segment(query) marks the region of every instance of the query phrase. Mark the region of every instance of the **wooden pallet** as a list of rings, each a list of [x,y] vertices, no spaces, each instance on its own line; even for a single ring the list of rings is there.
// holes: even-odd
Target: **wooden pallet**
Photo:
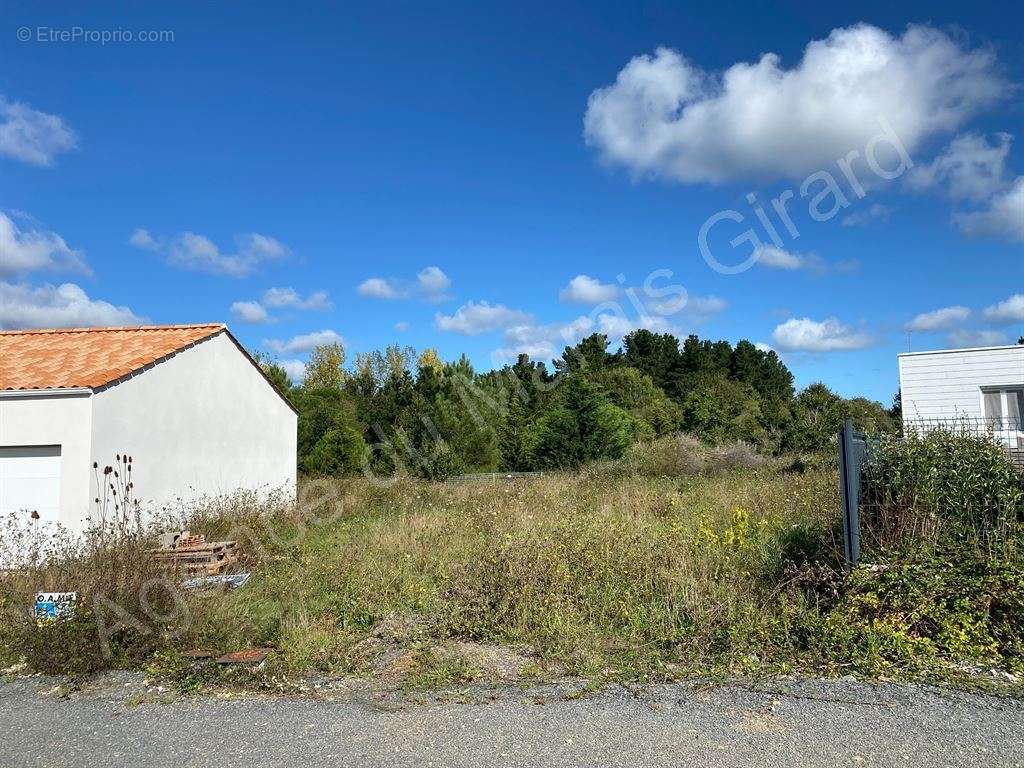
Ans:
[[[229,566],[238,561],[237,541],[206,542],[203,536],[193,536],[183,540],[173,548],[154,549],[149,551],[154,560],[170,568],[180,569],[191,575],[219,575]]]

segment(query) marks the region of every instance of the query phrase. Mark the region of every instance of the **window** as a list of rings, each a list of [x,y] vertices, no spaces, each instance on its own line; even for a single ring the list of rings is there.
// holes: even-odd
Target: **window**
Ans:
[[[993,421],[1001,419],[1004,415],[1003,402],[1003,392],[998,390],[983,392],[984,410],[985,417]]]
[[[1018,387],[984,389],[982,393],[983,415],[988,423],[1012,442],[1014,447],[1022,441],[1022,432],[1024,432],[1024,388]]]

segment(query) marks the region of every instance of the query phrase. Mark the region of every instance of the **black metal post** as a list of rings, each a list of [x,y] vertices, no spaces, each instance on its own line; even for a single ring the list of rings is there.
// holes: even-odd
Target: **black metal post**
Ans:
[[[860,553],[859,489],[860,479],[860,461],[861,455],[855,444],[856,437],[852,421],[847,419],[839,434],[839,477],[841,498],[843,507],[843,521],[844,551],[847,570],[850,570],[858,564]]]

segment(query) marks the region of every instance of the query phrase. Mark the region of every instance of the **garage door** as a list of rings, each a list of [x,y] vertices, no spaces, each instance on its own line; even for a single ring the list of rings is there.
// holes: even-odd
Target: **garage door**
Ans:
[[[43,521],[56,522],[59,516],[61,461],[60,446],[30,446],[26,447],[0,447],[0,515],[27,510],[37,511]]]

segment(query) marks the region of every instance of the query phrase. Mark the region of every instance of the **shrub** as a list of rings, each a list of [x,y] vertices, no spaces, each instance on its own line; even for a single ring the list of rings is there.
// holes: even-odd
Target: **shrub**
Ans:
[[[672,436],[648,442],[636,443],[629,448],[620,464],[624,472],[649,477],[691,477],[703,474],[717,474],[737,469],[752,469],[762,466],[766,460],[750,444],[739,441],[709,448],[697,438],[684,432]]]
[[[939,427],[922,433],[911,432],[902,438],[885,436],[870,445],[862,480],[862,526],[869,544],[880,547],[889,547],[913,540],[933,544],[944,538],[975,542],[981,545],[996,545],[1006,540],[1024,517],[1024,481],[999,442],[988,435],[979,435],[955,426]]]
[[[766,460],[750,445],[742,440],[710,449],[708,453],[708,461],[709,471],[715,472],[728,471],[736,469],[754,469],[763,465]]]
[[[672,436],[654,441],[637,443],[629,448],[623,460],[623,464],[628,472],[649,477],[686,477],[698,475],[704,471],[706,463],[706,450],[699,439],[684,433],[679,433]]]
[[[1012,558],[983,556],[969,548],[953,546],[929,554],[916,549],[902,551],[898,563],[879,572],[858,568],[847,581],[843,596],[826,619],[825,656],[845,657],[863,673],[876,674],[897,670],[924,670],[939,661],[1006,666],[1018,672],[1024,669],[1024,572]]]

